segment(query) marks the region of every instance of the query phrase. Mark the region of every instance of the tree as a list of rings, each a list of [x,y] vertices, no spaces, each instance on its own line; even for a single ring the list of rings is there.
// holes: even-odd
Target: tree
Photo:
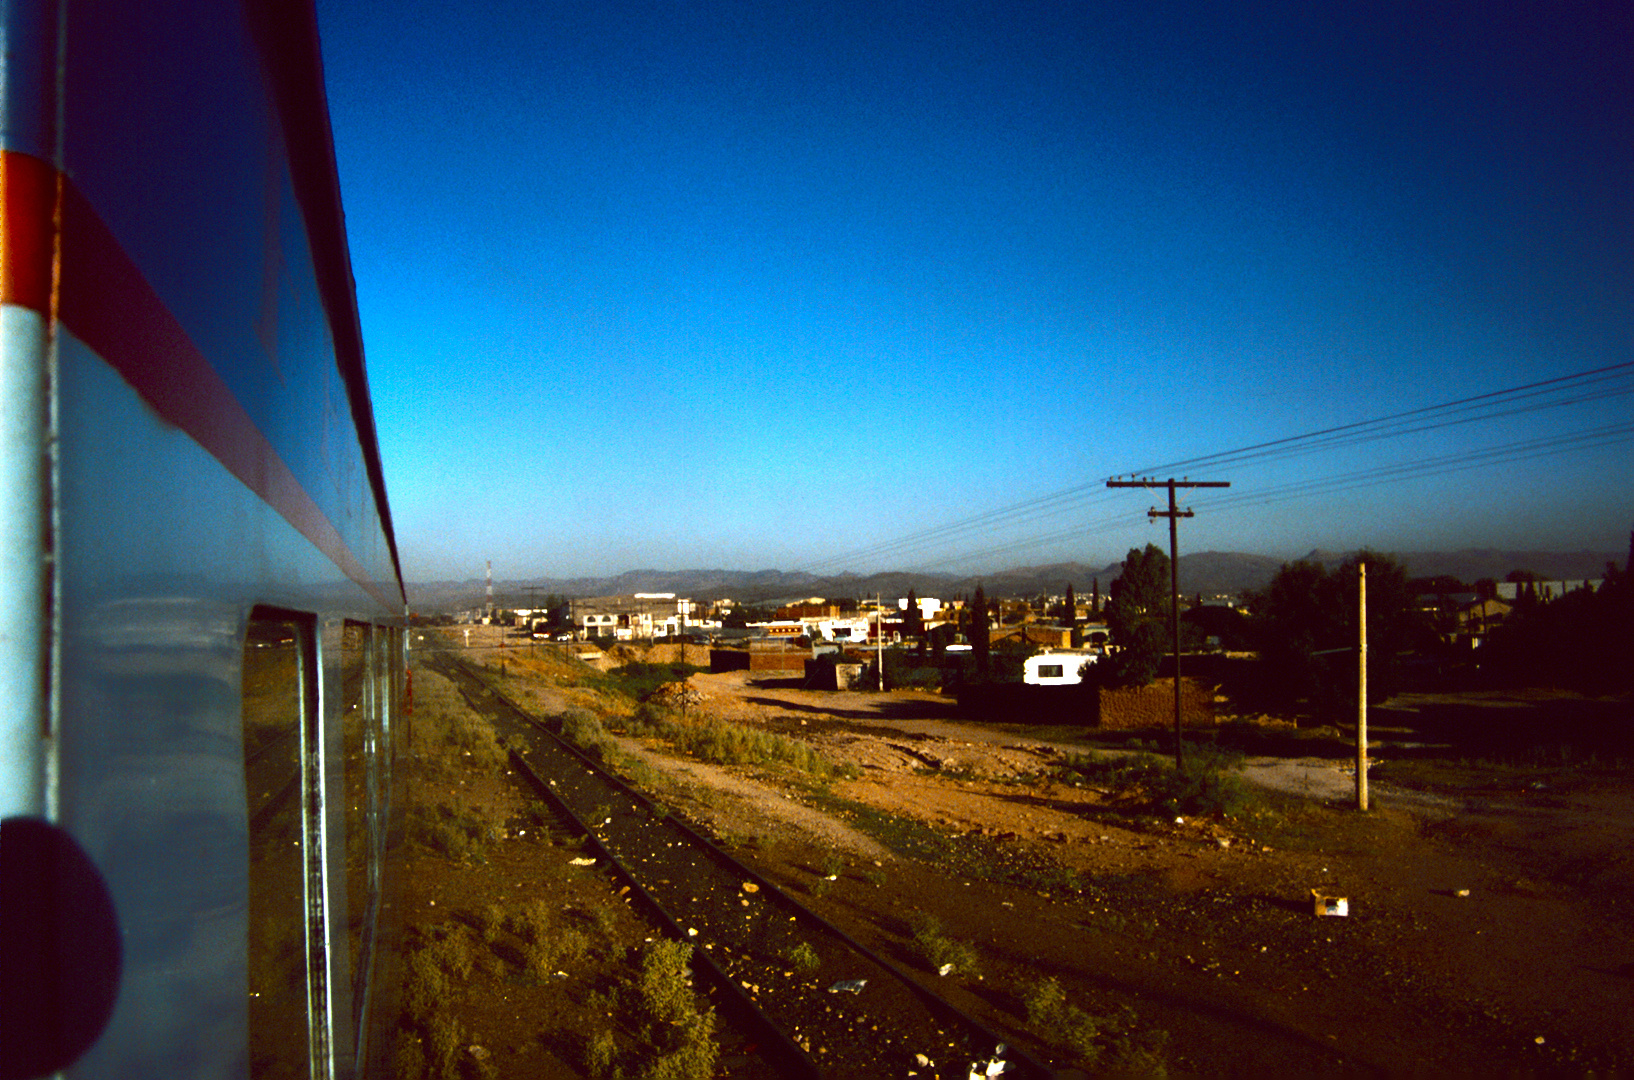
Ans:
[[[1247,619],[1243,613],[1231,607],[1220,605],[1197,605],[1181,613],[1181,627],[1183,642],[1188,648],[1192,647],[1187,639],[1194,641],[1200,646],[1210,638],[1217,638],[1221,648],[1228,650],[1239,650],[1251,648],[1246,625]]]
[[[1390,556],[1364,551],[1347,558],[1331,573],[1319,564],[1301,561],[1283,565],[1266,589],[1250,594],[1251,633],[1260,653],[1263,673],[1262,685],[1274,707],[1293,709],[1303,702],[1322,719],[1337,720],[1353,717],[1356,709],[1358,647],[1358,564],[1366,561],[1370,701],[1382,701],[1401,687],[1401,654],[1424,643],[1424,631],[1403,566]]]
[[[553,628],[569,625],[571,620],[571,602],[567,597],[552,593],[545,596],[543,603],[546,624]]]
[[[907,599],[907,605],[905,616],[904,632],[906,637],[913,640],[920,640],[924,634],[924,625],[922,611],[914,590],[910,588]]]
[[[1073,585],[1069,581],[1067,585],[1065,603],[1065,615],[1070,632],[1070,643],[1073,648],[1081,646],[1081,635],[1077,622],[1077,603]]]
[[[1634,668],[1627,660],[1634,652],[1634,578],[1609,562],[1600,589],[1580,588],[1548,601],[1539,598],[1528,582],[1507,618],[1493,629],[1478,653],[1483,674],[1496,682],[1514,685],[1564,687],[1588,693],[1627,693],[1634,688]]]
[[[978,584],[971,605],[971,640],[977,673],[985,677],[990,671],[990,643],[987,601],[983,587]]]
[[[1110,672],[1114,682],[1121,685],[1144,686],[1153,681],[1165,650],[1172,598],[1170,591],[1170,561],[1164,551],[1149,543],[1144,550],[1131,549],[1123,563],[1121,575],[1111,584],[1105,615],[1116,651],[1110,659]]]

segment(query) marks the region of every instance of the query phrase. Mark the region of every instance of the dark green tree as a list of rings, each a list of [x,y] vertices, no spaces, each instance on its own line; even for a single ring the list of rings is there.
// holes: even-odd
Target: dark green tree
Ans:
[[[542,603],[545,613],[545,621],[548,626],[555,628],[569,625],[571,618],[571,603],[568,597],[552,593],[545,596]]]
[[[990,670],[990,646],[988,605],[983,587],[978,584],[970,605],[971,610],[970,636],[976,669],[979,676],[986,676]]]
[[[1261,688],[1268,694],[1270,707],[1293,710],[1303,705],[1323,720],[1347,720],[1355,716],[1358,654],[1358,563],[1366,561],[1369,659],[1368,684],[1370,702],[1382,701],[1401,688],[1403,654],[1426,645],[1427,630],[1417,611],[1404,567],[1391,556],[1365,551],[1352,555],[1331,572],[1318,564],[1301,561],[1284,565],[1265,589],[1250,594],[1251,633],[1262,658]]]
[[[1510,685],[1563,687],[1597,695],[1634,692],[1634,665],[1628,661],[1634,654],[1634,578],[1609,562],[1599,589],[1579,588],[1546,602],[1531,591],[1522,591],[1507,618],[1493,629],[1477,654],[1483,676],[1494,683]]]
[[[922,639],[925,631],[922,611],[914,589],[910,588],[907,599],[907,604],[904,623],[904,634],[909,640],[918,641]]]
[[[1070,644],[1074,649],[1081,645],[1081,634],[1078,628],[1076,598],[1073,585],[1069,582],[1066,589],[1065,612],[1066,623],[1070,631]]]
[[[1121,574],[1111,585],[1105,616],[1116,651],[1110,658],[1110,674],[1114,684],[1143,687],[1153,681],[1166,648],[1171,605],[1170,559],[1163,551],[1149,543],[1144,550],[1131,549],[1123,563]]]

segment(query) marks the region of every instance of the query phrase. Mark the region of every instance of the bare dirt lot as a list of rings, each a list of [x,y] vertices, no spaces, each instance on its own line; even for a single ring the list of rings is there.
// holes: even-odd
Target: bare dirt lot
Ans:
[[[980,955],[979,976],[943,979],[937,989],[1066,1066],[1071,1056],[1028,1025],[1022,997],[1045,977],[1056,978],[1070,999],[1097,1017],[1132,1009],[1142,1030],[1168,1034],[1164,1058],[1173,1074],[1312,1074],[1337,1068],[1385,1072],[1596,1071],[1634,1069],[1634,787],[1629,760],[1577,760],[1569,750],[1482,762],[1464,746],[1418,747],[1438,709],[1502,709],[1506,731],[1568,711],[1630,723],[1628,702],[1408,700],[1382,713],[1370,813],[1356,812],[1341,740],[1285,741],[1245,763],[1256,792],[1233,817],[1160,814],[1137,786],[1072,781],[1060,767],[1073,755],[1123,752],[1090,729],[958,722],[949,699],[931,693],[836,693],[801,689],[796,681],[737,673],[692,675],[688,711],[796,737],[852,768],[850,776],[820,785],[767,767],[706,765],[647,737],[622,742],[654,768],[663,801],[711,830],[748,862],[887,955],[904,959],[905,922],[918,911],[933,914]],[[506,694],[546,714],[581,707],[603,714],[614,732],[633,706],[565,665],[520,648],[481,654]],[[1316,917],[1311,890],[1347,898],[1345,917]]]

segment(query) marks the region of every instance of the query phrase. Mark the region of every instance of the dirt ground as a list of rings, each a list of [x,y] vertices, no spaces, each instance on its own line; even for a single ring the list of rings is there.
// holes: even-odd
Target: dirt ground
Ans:
[[[1166,1062],[1174,1074],[1288,1074],[1344,1069],[1387,1072],[1548,1070],[1576,1074],[1634,1067],[1634,789],[1628,760],[1479,764],[1453,756],[1428,757],[1409,724],[1438,703],[1420,700],[1383,716],[1367,815],[1353,809],[1354,773],[1339,754],[1250,757],[1244,773],[1263,793],[1240,817],[1190,820],[1159,817],[1128,792],[1071,786],[1048,775],[1069,754],[1105,751],[1090,730],[959,723],[948,699],[936,694],[803,691],[793,680],[739,672],[691,676],[695,711],[805,739],[856,774],[820,788],[762,769],[705,765],[643,740],[623,741],[659,770],[665,802],[709,828],[748,862],[887,955],[902,956],[906,919],[929,911],[981,954],[981,977],[937,985],[954,1002],[1046,1047],[1049,1033],[1028,1032],[1021,997],[1044,977],[1056,977],[1071,999],[1096,1016],[1132,1008],[1144,1030],[1167,1032]],[[545,713],[580,706],[616,714],[622,707],[519,650],[506,650],[505,691]],[[1347,899],[1345,917],[1315,916],[1312,889]]]

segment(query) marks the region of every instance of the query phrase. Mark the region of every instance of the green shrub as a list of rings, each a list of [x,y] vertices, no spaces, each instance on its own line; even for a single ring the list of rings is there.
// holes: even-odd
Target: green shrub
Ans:
[[[947,937],[938,918],[927,913],[916,913],[910,920],[914,950],[918,958],[933,972],[941,973],[943,969],[966,976],[975,976],[978,972],[977,954],[971,945]]]
[[[784,958],[798,972],[807,973],[817,970],[821,965],[820,957],[815,950],[809,943],[803,941],[788,949],[784,954]]]
[[[693,1080],[713,1076],[720,1052],[714,1040],[716,1018],[713,1009],[699,1010],[689,967],[691,945],[662,939],[645,947],[634,983],[617,989],[611,1000],[616,1029],[596,1033],[586,1042],[585,1069],[594,1080]],[[620,1032],[630,1037],[621,1041]]]
[[[490,772],[506,764],[507,753],[490,723],[482,718],[462,710],[451,714],[439,711],[420,722],[419,731],[424,733],[419,741],[420,751],[432,769],[446,771],[463,768]]]
[[[574,745],[587,752],[598,751],[592,756],[605,756],[605,752],[615,746],[606,732],[600,719],[590,712],[580,709],[571,709],[560,716],[561,735]]]
[[[663,739],[679,751],[713,764],[742,765],[781,765],[825,779],[848,771],[830,762],[806,742],[761,729],[727,722],[712,716],[691,720],[679,718],[671,711],[644,702],[625,723],[625,731],[633,735]]]
[[[1055,775],[1070,782],[1085,783],[1117,789],[1141,789],[1145,795],[1144,805],[1164,815],[1229,816],[1243,811],[1252,801],[1251,791],[1238,774],[1243,762],[1241,755],[1206,744],[1188,744],[1183,755],[1183,768],[1176,770],[1171,763],[1147,754],[1112,757],[1070,756],[1057,767]]]
[[[1068,1002],[1056,979],[1046,978],[1029,990],[1024,999],[1028,1014],[1028,1025],[1046,1042],[1071,1056],[1079,1066],[1104,1074],[1161,1077],[1167,1075],[1162,1050],[1167,1041],[1167,1033],[1156,1029],[1142,1031],[1137,1028],[1138,1016],[1130,1009],[1122,1006],[1109,1015],[1093,1015]]]
[[[462,925],[456,923],[413,932],[407,954],[405,989],[405,1006],[409,1016],[427,1023],[458,986],[470,978],[475,968],[476,954],[471,933]]]
[[[658,664],[633,662],[614,669],[607,673],[604,681],[610,689],[637,700],[643,700],[660,686],[671,682],[682,681],[695,673],[706,672],[707,668],[684,663]]]
[[[497,827],[469,810],[445,802],[432,806],[413,806],[406,816],[407,835],[410,840],[455,862],[485,863],[487,846],[500,835]]]

